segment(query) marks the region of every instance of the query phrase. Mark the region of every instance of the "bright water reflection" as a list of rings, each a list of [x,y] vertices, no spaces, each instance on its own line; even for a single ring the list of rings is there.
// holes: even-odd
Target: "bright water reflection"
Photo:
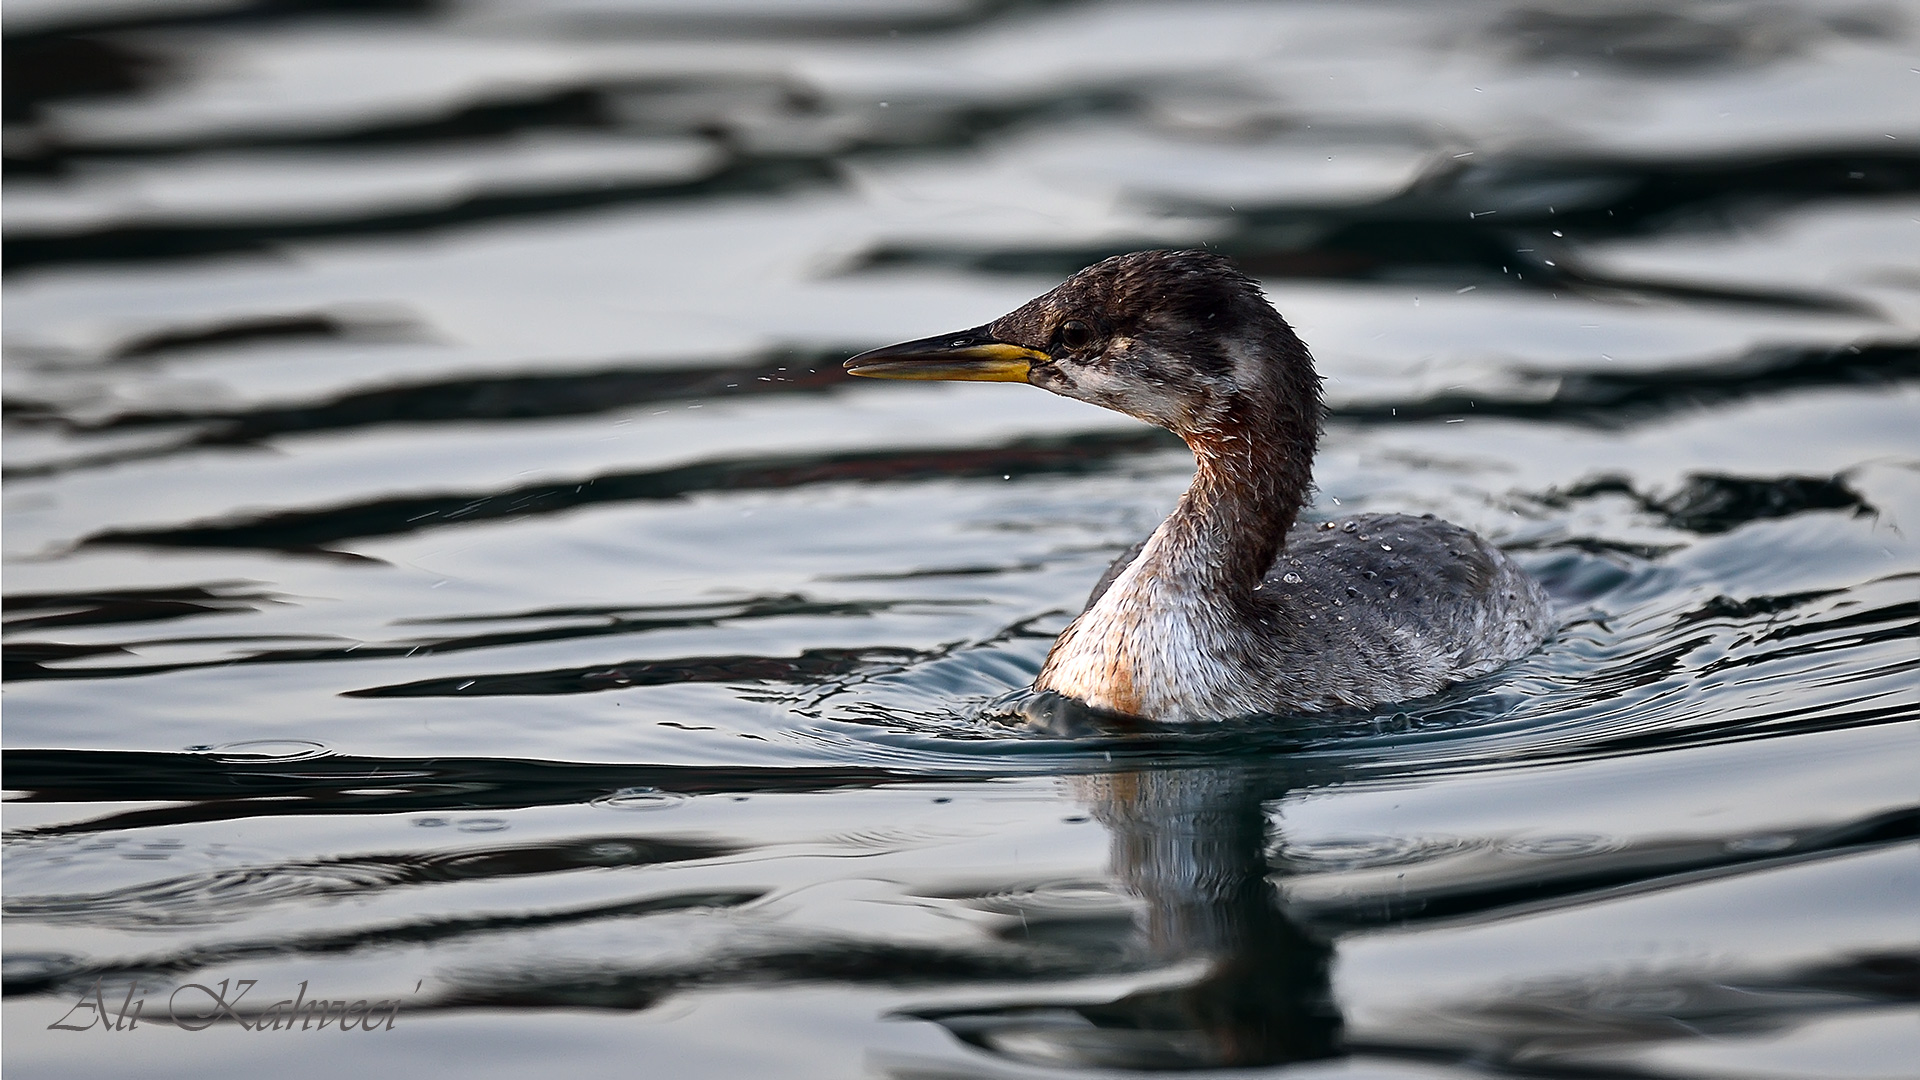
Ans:
[[[1058,1076],[1191,1068],[1308,1076],[1903,1076],[1916,1052],[1916,723],[1920,713],[1920,462],[1914,437],[1920,358],[1920,9],[1811,0],[1784,5],[736,3],[19,3],[6,7],[6,1059],[22,1075],[406,1069],[516,1075],[553,1066],[703,1076]],[[1122,733],[1004,716],[1100,570],[1165,514],[1191,471],[1180,444],[1116,417],[1020,387],[859,385],[837,370],[850,351],[996,315],[1106,253],[1208,243],[1255,271],[1319,357],[1331,406],[1313,513],[1432,512],[1495,537],[1550,586],[1563,621],[1548,649],[1486,680],[1375,715]],[[390,1031],[274,1028],[303,983],[310,998],[400,1003]],[[256,980],[231,1017],[197,1032],[163,1023],[169,994]],[[138,1029],[50,1030],[141,1001]]]

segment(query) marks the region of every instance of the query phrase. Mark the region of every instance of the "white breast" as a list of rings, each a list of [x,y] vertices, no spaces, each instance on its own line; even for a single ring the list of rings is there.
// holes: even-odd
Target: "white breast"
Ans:
[[[1237,671],[1223,659],[1233,654],[1226,646],[1229,620],[1216,603],[1194,586],[1195,576],[1176,571],[1182,552],[1164,536],[1164,526],[1110,586],[1058,639],[1035,685],[1105,709],[1172,722],[1235,715],[1234,698],[1247,673]]]

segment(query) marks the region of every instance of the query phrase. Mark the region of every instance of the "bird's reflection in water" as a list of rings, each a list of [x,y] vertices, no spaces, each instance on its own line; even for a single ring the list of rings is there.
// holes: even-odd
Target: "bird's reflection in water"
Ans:
[[[1269,876],[1266,800],[1278,794],[1247,770],[1213,767],[1140,771],[1073,778],[1077,796],[1111,833],[1111,870],[1117,884],[1145,904],[1140,932],[1146,953],[1157,963],[1203,962],[1205,974],[1182,985],[1138,991],[1110,1001],[1040,1007],[1025,1005],[918,1014],[941,1023],[962,1040],[988,1051],[1033,1063],[1166,1070],[1286,1063],[1337,1056],[1342,1022],[1328,988],[1332,948],[1291,921]]]

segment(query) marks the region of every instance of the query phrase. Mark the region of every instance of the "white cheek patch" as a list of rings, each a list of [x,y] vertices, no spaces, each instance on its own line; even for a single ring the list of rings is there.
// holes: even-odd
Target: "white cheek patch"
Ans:
[[[1060,373],[1066,384],[1049,388],[1063,395],[1118,411],[1152,424],[1183,433],[1215,428],[1228,404],[1246,387],[1263,385],[1272,375],[1258,345],[1238,339],[1227,343],[1228,371],[1204,376],[1175,356],[1163,363],[1178,374],[1177,380],[1153,373],[1154,357],[1142,354],[1137,339],[1117,337],[1105,351],[1105,360],[1084,365],[1061,365]]]
[[[1136,380],[1119,377],[1104,369],[1089,369],[1079,377],[1079,388],[1087,400],[1151,422],[1160,423],[1169,412],[1170,402],[1165,391],[1156,392],[1155,388],[1142,386]]]
[[[1181,393],[1161,383],[1146,383],[1136,376],[1116,374],[1110,360],[1071,369],[1065,373],[1072,382],[1056,391],[1067,396],[1117,411],[1155,425],[1177,430],[1184,426],[1188,404]],[[1110,355],[1117,357],[1125,355],[1110,349]]]

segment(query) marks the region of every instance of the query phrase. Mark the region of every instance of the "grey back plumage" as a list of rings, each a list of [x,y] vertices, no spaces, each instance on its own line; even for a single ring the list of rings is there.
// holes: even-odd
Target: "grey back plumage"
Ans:
[[[1315,711],[1364,707],[1426,696],[1458,681],[1484,675],[1536,649],[1550,634],[1555,622],[1551,602],[1537,582],[1505,554],[1473,532],[1430,516],[1365,514],[1294,526],[1257,590],[1259,615],[1242,640],[1253,678],[1264,678],[1272,712]],[[1145,538],[1112,562],[1088,597],[1085,608],[1090,610],[1147,545]]]

